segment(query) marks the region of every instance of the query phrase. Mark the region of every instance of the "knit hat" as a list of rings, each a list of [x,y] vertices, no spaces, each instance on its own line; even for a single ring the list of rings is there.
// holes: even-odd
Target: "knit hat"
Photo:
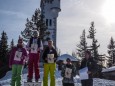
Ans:
[[[67,57],[66,62],[71,62],[71,60],[72,59],[68,58]]]

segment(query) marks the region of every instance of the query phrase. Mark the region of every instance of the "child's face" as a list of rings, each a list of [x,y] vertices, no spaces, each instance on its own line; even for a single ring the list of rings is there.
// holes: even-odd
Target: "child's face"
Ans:
[[[87,52],[85,55],[86,60],[87,58],[88,60],[90,56]]]
[[[19,40],[18,45],[22,45],[23,44],[21,40],[20,42]]]
[[[68,61],[67,59],[67,64],[70,64],[71,62],[72,61]]]
[[[49,47],[53,46],[53,42],[52,41],[48,41],[48,46],[51,46]]]

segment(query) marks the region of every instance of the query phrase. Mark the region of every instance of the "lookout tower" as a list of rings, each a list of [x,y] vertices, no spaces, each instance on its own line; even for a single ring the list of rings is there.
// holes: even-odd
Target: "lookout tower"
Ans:
[[[60,0],[41,0],[41,5],[40,3],[41,11],[42,15],[44,16],[44,20],[48,28],[47,31],[49,34],[46,38],[45,36],[45,39],[49,39],[53,40],[54,44],[55,48],[56,47],[56,43],[57,33],[57,18],[60,11],[61,11],[60,6]]]

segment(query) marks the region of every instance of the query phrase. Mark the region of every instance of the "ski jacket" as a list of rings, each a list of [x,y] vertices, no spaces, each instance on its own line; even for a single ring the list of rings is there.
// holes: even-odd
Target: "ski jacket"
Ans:
[[[38,48],[41,46],[40,41],[42,40],[39,38],[35,39],[37,40]],[[34,38],[32,38],[34,37],[30,38],[29,45],[30,48],[31,46],[31,45],[33,42]]]
[[[72,64],[65,64],[62,68],[61,75],[63,78],[62,82],[65,83],[74,83],[74,78],[76,75],[76,67]],[[65,74],[66,68],[70,68],[72,70],[71,75],[71,77],[69,78],[65,77],[66,75]]]
[[[97,72],[98,68],[96,67],[98,67],[95,60],[93,58],[89,58],[88,61],[85,57],[81,62],[80,70],[81,69],[87,67],[88,67],[88,71],[92,72],[91,73],[90,75],[89,73],[89,78],[93,78],[93,74],[95,74]]]
[[[29,47],[30,49],[31,47],[31,45],[35,39],[36,40],[38,41],[36,42],[38,46],[38,49],[39,47],[42,51],[43,50],[43,46],[42,42],[40,38],[37,38],[31,37],[27,45],[27,47],[29,50],[30,51]],[[39,51],[38,50],[38,52],[39,52]]]
[[[18,64],[23,65],[24,63],[24,61],[27,57],[27,53],[25,49],[26,48],[20,48],[14,47],[11,51],[9,61],[9,66],[13,65],[14,64]],[[17,51],[21,52],[22,54],[20,58],[22,59],[20,60],[18,60],[14,59]]]
[[[49,54],[54,54],[54,62],[56,62],[58,55],[57,54],[57,50],[56,52],[55,48],[52,47],[51,49],[48,47],[46,47],[43,53],[42,58],[46,64],[47,63],[49,62],[45,59],[49,57],[46,56]]]

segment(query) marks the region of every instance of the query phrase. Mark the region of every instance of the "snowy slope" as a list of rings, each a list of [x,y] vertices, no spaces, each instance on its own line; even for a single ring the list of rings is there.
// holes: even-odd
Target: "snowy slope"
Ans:
[[[100,79],[97,78],[93,79],[94,83],[93,81],[94,85],[92,86],[115,86],[115,81]],[[0,86],[10,86],[11,75],[11,71],[9,71],[4,78],[0,79]],[[56,70],[56,86],[62,86],[62,77],[60,75],[60,71]],[[24,86],[24,81],[28,80],[27,79],[27,69],[24,69],[22,77],[23,77],[22,82],[22,86]],[[81,86],[80,81],[80,80],[79,76],[77,76],[74,78],[75,82],[75,86]],[[43,68],[40,68],[40,75],[41,75],[40,79],[42,82],[43,72]],[[50,81],[51,80],[47,81],[50,82]],[[50,85],[49,84],[49,86],[50,86]]]

